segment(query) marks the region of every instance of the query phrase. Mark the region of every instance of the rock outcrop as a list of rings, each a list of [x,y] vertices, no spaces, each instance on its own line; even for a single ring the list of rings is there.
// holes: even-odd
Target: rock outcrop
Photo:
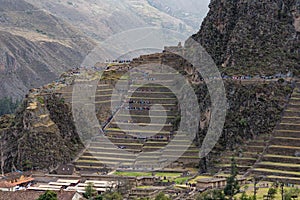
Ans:
[[[210,4],[210,10],[201,27],[201,30],[192,37],[196,40],[199,41],[212,57],[221,70],[228,74],[239,74],[243,73],[254,74],[275,74],[275,72],[285,72],[289,70],[299,74],[299,45],[300,47],[299,39],[300,35],[299,28],[299,0],[270,0],[266,1],[240,0],[220,0],[222,1],[213,0]]]
[[[7,122],[0,130],[2,145],[2,166],[5,171],[9,171],[19,169],[25,170],[32,169],[46,169],[51,170],[55,168],[60,164],[70,162],[83,147],[79,137],[76,131],[70,106],[64,103],[63,99],[59,96],[49,93],[45,94],[45,95],[30,93],[24,100],[22,105],[17,112],[14,118],[10,117],[2,118],[2,120]]]

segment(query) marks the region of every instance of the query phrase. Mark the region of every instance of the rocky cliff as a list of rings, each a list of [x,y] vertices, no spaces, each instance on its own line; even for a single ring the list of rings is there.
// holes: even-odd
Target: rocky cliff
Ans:
[[[228,74],[240,74],[244,73],[253,74],[275,74],[275,72],[283,72],[290,70],[299,73],[299,38],[300,37],[299,22],[300,4],[299,0],[270,0],[266,1],[240,0],[213,0],[210,4],[210,10],[201,27],[201,30],[192,37],[201,43],[211,55],[220,69]]]
[[[72,114],[72,105],[70,102],[72,99],[72,88],[77,72],[69,71],[61,76],[60,81],[54,82],[39,89],[32,90],[26,97],[23,104],[14,117],[6,117],[2,118],[3,124],[0,128],[2,143],[2,157],[4,169],[8,171],[15,168],[20,169],[53,169],[61,163],[67,163],[74,159],[83,147],[75,127],[75,123]],[[229,108],[222,137],[215,150],[221,151],[227,148],[234,148],[236,143],[240,143],[261,133],[270,133],[278,121],[285,104],[288,96],[291,92],[291,86],[288,82],[276,81],[266,82],[262,80],[257,82],[249,81],[226,81],[225,85],[228,99]],[[190,65],[181,59],[174,63],[174,55],[165,52],[161,54],[156,54],[148,56],[143,56],[133,61],[130,67],[135,67],[142,63],[147,63],[151,62],[157,64],[162,63],[172,66],[186,76],[194,84],[194,88],[199,100],[201,115],[200,130],[194,142],[200,146],[206,133],[210,118],[211,103],[209,93],[204,83],[196,82],[196,76],[190,74],[192,70]],[[121,77],[123,72],[117,69],[117,71],[108,71],[103,78],[104,83],[113,86],[114,82]],[[96,115],[101,124],[110,116],[110,103],[106,106],[98,106],[96,110]]]
[[[70,162],[78,153],[83,147],[74,125],[71,108],[68,104],[65,104],[62,98],[52,93],[48,93],[43,95],[39,94],[30,93],[24,100],[22,105],[19,109],[14,117],[2,116],[1,121],[2,126],[0,132],[2,143],[2,166],[5,171],[9,171],[19,169],[25,170],[34,169],[45,169],[52,170],[60,164]]]

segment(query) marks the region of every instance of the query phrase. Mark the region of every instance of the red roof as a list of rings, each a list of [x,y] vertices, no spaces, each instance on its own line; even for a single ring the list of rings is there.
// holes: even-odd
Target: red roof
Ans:
[[[27,178],[26,178],[22,180],[12,183],[10,182],[5,181],[7,180],[1,181],[0,182],[0,188],[11,188],[24,183],[28,183],[34,180],[34,178],[29,177]]]

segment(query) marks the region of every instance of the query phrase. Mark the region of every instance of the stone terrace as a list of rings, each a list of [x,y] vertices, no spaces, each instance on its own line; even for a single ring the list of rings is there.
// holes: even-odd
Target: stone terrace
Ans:
[[[281,122],[277,127],[274,132],[262,156],[255,165],[253,169],[250,170],[251,173],[256,176],[263,176],[266,180],[287,182],[288,183],[300,183],[300,116],[300,83],[298,82],[296,86],[284,113]]]

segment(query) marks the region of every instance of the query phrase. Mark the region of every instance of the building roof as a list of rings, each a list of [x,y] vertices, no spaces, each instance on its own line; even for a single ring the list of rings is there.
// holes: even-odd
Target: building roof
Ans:
[[[1,182],[1,180],[5,180],[9,181],[17,179],[21,177],[22,176],[28,177],[32,175],[32,173],[30,172],[14,172],[6,174],[0,179]]]
[[[0,180],[0,188],[11,188],[24,183],[28,183],[34,180],[34,178],[29,177],[24,179],[23,179],[16,182],[14,182],[12,183],[5,180]]]
[[[75,169],[75,166],[70,164],[66,165],[63,165],[59,166],[57,170],[56,169],[57,174],[68,175],[72,175]]]

